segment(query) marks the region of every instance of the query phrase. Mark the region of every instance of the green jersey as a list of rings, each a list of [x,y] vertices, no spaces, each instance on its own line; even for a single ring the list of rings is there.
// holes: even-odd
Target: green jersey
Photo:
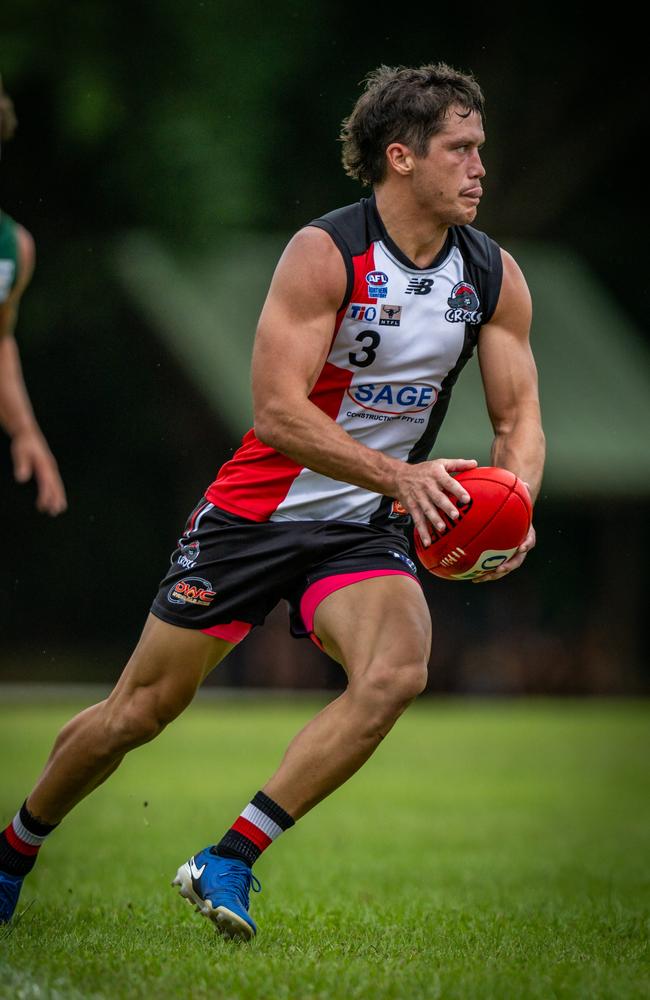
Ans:
[[[19,268],[18,251],[17,224],[5,212],[0,211],[0,304],[6,301],[16,282]]]

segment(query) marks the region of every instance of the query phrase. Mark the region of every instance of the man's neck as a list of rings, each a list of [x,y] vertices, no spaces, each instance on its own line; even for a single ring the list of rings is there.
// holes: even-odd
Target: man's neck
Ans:
[[[389,236],[405,255],[418,267],[428,267],[445,244],[449,227],[443,223],[438,223],[424,217],[420,209],[408,198],[402,196],[394,189],[388,192],[383,184],[374,191],[378,211],[384,226]]]

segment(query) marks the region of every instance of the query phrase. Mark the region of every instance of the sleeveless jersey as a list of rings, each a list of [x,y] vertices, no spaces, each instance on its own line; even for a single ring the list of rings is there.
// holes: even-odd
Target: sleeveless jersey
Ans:
[[[484,234],[468,226],[450,227],[445,245],[429,267],[417,268],[399,249],[384,229],[373,196],[319,218],[309,225],[326,230],[340,250],[346,266],[348,289],[336,317],[330,351],[309,399],[357,441],[393,457],[413,463],[427,460],[445,415],[455,380],[475,349],[481,325],[491,318],[499,297],[503,266],[498,245]],[[232,459],[224,464],[206,494],[208,500],[228,511],[256,521],[331,520],[383,524],[396,515],[392,499],[352,484],[340,482],[306,468],[259,441],[251,429]]]
[[[16,222],[0,210],[0,304],[5,302],[16,282],[18,271],[18,247],[16,231]]]

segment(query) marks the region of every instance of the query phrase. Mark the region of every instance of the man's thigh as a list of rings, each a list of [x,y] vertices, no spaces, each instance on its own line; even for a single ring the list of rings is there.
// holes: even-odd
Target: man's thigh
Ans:
[[[161,708],[166,707],[173,713],[176,708],[180,710],[191,700],[199,686],[208,674],[232,649],[234,644],[206,634],[199,630],[184,628],[169,624],[150,614],[147,619],[139,641],[108,701],[113,702],[131,699],[136,693],[146,690],[153,695]]]
[[[350,677],[379,661],[386,664],[427,663],[431,645],[431,618],[421,587],[415,578],[401,574],[370,578],[335,591],[321,601],[314,614],[314,631],[327,653],[343,665]]]

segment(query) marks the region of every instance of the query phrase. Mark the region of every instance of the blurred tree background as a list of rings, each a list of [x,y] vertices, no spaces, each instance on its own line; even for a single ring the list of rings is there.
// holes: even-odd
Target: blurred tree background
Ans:
[[[486,194],[477,225],[497,238],[562,244],[581,257],[630,321],[644,329],[647,251],[639,216],[645,185],[639,130],[645,68],[626,23],[598,38],[578,14],[557,20],[538,7],[517,11],[516,19],[494,6],[489,17],[427,8],[359,7],[316,0],[310,4],[197,2],[4,0],[0,17],[0,70],[19,117],[18,135],[2,150],[0,205],[34,234],[38,268],[21,310],[18,335],[29,391],[69,490],[70,512],[53,522],[34,511],[32,488],[13,484],[7,440],[0,442],[0,506],[7,544],[0,571],[0,676],[6,679],[112,679],[136,638],[185,517],[237,441],[203,389],[199,391],[118,276],[115,250],[128,232],[152,233],[190,269],[204,256],[228,253],[239,233],[288,234],[306,222],[365,193],[340,170],[337,129],[358,95],[361,77],[379,63],[414,65],[440,59],[476,74],[487,96]],[[568,482],[565,493],[542,494],[536,515],[540,542],[523,571],[494,588],[427,582],[434,622],[431,686],[444,691],[636,692],[645,688],[641,625],[649,488],[618,496],[576,496]],[[307,644],[289,640],[281,610],[222,666],[214,682],[318,686],[340,682],[340,672]],[[602,406],[615,406],[626,385],[613,385]],[[179,350],[192,349],[179,324]]]

